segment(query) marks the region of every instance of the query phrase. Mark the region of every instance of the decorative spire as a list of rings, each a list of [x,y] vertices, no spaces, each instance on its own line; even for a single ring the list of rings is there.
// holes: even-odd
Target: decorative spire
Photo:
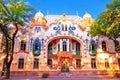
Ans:
[[[40,9],[39,12],[38,11],[35,15],[35,17],[40,17],[38,16],[43,17],[44,16],[43,13],[41,13]]]

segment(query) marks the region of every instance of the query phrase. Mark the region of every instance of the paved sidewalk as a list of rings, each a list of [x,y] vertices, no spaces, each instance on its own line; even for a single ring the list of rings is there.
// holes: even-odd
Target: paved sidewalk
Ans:
[[[71,76],[73,77],[67,76],[50,76],[47,78],[41,78],[41,76],[13,76],[9,79],[12,80],[120,80],[120,78],[118,78],[108,75],[81,75],[79,76]],[[4,80],[6,79],[2,78],[0,80]]]

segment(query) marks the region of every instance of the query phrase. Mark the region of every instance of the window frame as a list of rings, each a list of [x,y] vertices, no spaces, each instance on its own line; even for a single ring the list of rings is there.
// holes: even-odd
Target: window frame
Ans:
[[[20,58],[18,61],[18,69],[24,69],[24,58]]]
[[[40,68],[39,67],[39,59],[38,58],[34,58],[33,64],[33,68],[36,69]],[[36,61],[37,61],[37,62],[36,63]],[[37,64],[37,65],[36,66],[36,64]]]

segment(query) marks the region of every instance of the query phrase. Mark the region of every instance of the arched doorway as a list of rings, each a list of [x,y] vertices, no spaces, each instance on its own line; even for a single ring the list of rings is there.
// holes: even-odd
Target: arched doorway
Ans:
[[[70,63],[69,62],[70,58],[66,57],[62,57],[64,58],[61,58],[60,62],[61,60],[61,72],[69,72],[69,67]]]
[[[78,62],[79,62],[79,64],[80,64],[81,61],[78,61],[79,58],[81,60],[82,57],[81,56],[82,56],[82,54],[84,54],[85,51],[84,51],[86,47],[85,47],[86,45],[85,45],[84,41],[78,37],[75,36],[57,36],[55,37],[55,36],[50,37],[49,39],[46,40],[44,49],[46,53],[46,56],[47,56],[47,61],[51,59],[52,60],[52,65],[54,65],[54,68],[56,64],[53,64],[57,62],[57,66],[59,66],[62,72],[69,72],[69,68],[70,66],[80,66],[80,65],[78,65]],[[50,47],[51,47],[51,43],[52,43],[52,53],[53,53],[53,55],[48,55],[49,50],[51,50]],[[73,62],[72,61],[74,61],[74,63],[76,63],[76,59],[78,61],[77,64],[73,64]],[[74,56],[74,58],[72,56]],[[70,44],[73,43],[73,44]],[[63,44],[61,45],[61,44]],[[75,44],[73,45],[73,44]],[[73,50],[73,49],[75,49]],[[62,39],[62,40],[61,40]],[[53,66],[52,67],[53,67]]]

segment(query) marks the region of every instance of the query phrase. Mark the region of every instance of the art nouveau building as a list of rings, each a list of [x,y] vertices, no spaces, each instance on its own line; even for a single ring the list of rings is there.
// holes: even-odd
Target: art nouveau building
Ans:
[[[60,15],[51,15],[43,16],[42,12],[37,12],[35,16],[30,23],[22,28],[23,29],[20,28],[18,33],[16,37],[14,53],[14,59],[12,63],[11,70],[12,71],[58,71],[67,72],[71,71],[90,70],[119,70],[120,68],[120,56],[115,52],[114,43],[114,42],[106,37],[102,36],[97,36],[93,38],[92,38],[87,35],[87,31],[90,29],[90,25],[94,22],[90,14],[86,13],[83,17],[81,17],[77,15],[64,15],[66,14]],[[2,59],[4,55],[2,52],[2,43],[0,46],[1,47],[1,51],[0,56],[1,56],[0,63],[0,71],[2,71],[3,67],[2,68],[3,63],[3,59]],[[10,33],[14,29],[12,24],[10,24],[9,29]],[[0,44],[2,41],[2,33],[0,37]]]

